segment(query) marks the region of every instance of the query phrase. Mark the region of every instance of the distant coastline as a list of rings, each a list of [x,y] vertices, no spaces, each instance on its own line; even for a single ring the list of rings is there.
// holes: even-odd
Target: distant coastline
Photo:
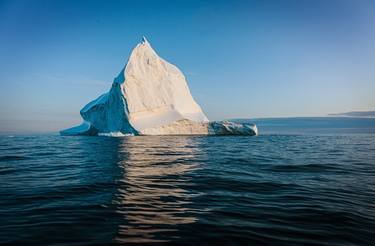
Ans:
[[[231,120],[242,123],[253,123],[257,125],[260,133],[260,135],[267,134],[354,134],[362,133],[367,134],[375,134],[375,117],[335,116],[322,116],[320,117],[295,117],[273,118],[234,119]]]
[[[375,118],[375,111],[349,111],[351,112],[340,113],[332,114],[327,115],[329,116],[346,117],[352,117],[369,118]]]

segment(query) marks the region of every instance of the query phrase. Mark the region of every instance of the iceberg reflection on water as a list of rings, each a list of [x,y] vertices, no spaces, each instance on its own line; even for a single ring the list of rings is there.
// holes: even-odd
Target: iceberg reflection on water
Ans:
[[[119,182],[119,186],[117,192],[114,196],[113,203],[116,207],[116,212],[121,216],[124,223],[120,223],[117,236],[114,241],[121,242],[161,242],[166,241],[170,233],[175,233],[179,225],[194,223],[197,220],[192,213],[192,208],[187,207],[192,203],[191,198],[200,195],[184,189],[184,186],[192,186],[191,175],[188,175],[198,169],[199,165],[190,160],[194,160],[194,156],[202,154],[197,145],[198,142],[190,138],[183,137],[169,138],[167,142],[161,140],[162,137],[155,136],[153,137],[139,137],[121,138],[122,142],[119,146],[118,154],[127,158],[120,157],[119,160],[123,160],[118,164],[123,170],[123,177]],[[170,225],[174,225],[173,230]]]

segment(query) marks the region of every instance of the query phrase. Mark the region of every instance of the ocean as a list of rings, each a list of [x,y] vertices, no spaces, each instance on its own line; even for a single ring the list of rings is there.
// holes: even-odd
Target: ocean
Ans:
[[[240,136],[170,136],[108,137],[64,137],[56,134],[0,136],[0,245],[115,245],[135,243],[157,245],[374,245],[375,239],[375,119],[325,117],[318,118],[262,119],[251,120],[258,125],[260,133],[258,137]]]

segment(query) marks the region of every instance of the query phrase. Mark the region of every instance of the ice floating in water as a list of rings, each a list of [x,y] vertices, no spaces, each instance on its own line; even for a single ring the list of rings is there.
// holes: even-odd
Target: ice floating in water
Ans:
[[[100,132],[96,135],[100,136],[113,137],[121,137],[130,136],[134,136],[134,134],[124,134],[121,132],[117,132],[101,133]]]
[[[61,135],[91,135],[114,136],[143,135],[228,135],[232,134],[239,135],[258,135],[257,126],[249,124],[240,124],[226,121],[222,122],[209,122],[206,116],[191,95],[185,77],[178,68],[159,57],[145,38],[134,48],[126,65],[115,79],[109,92],[102,95],[82,108],[80,113],[84,121],[81,125],[61,131]]]
[[[223,135],[258,135],[258,130],[256,125],[254,124],[250,124],[242,123],[242,124],[226,121],[222,122],[211,122],[210,121],[209,126],[212,130],[212,134]]]

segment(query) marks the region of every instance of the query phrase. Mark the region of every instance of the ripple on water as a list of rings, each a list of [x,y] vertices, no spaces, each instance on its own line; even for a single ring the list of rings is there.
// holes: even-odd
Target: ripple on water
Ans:
[[[21,160],[25,160],[30,159],[30,157],[24,156],[7,155],[6,155],[4,156],[0,156],[0,162],[13,161]]]

